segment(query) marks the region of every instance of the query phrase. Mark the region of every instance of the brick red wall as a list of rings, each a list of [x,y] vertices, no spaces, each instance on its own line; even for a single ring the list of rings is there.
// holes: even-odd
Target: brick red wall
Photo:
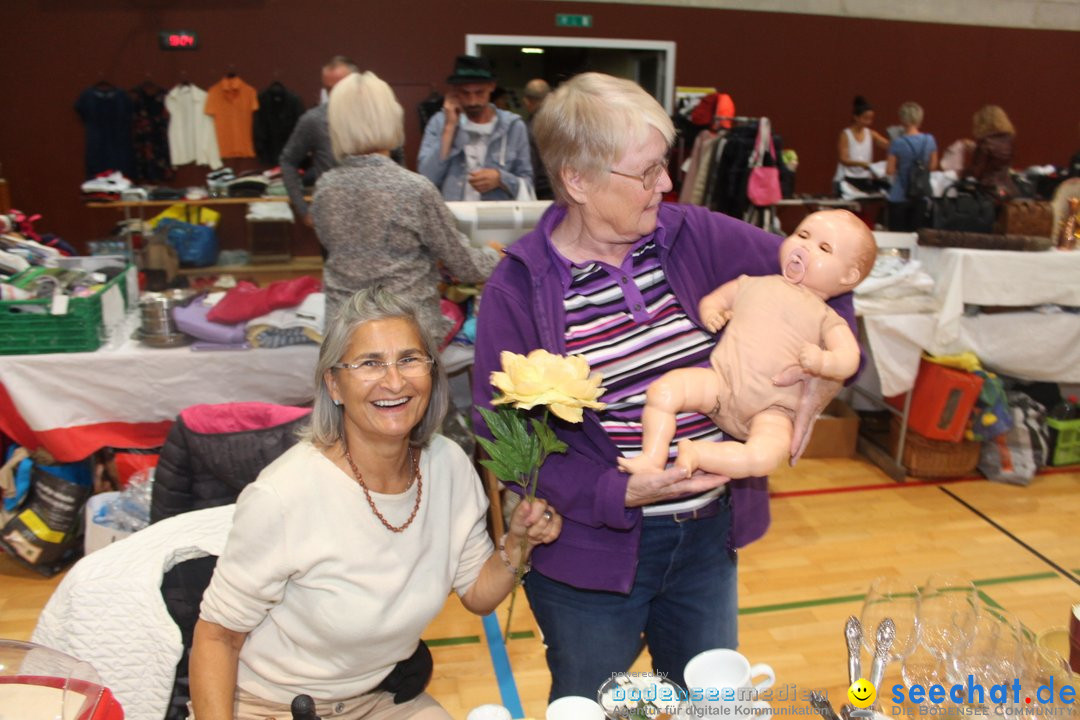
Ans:
[[[6,40],[0,44],[0,67],[5,68],[0,117],[0,160],[17,208],[44,214],[41,226],[77,243],[106,234],[117,218],[111,212],[83,209],[77,197],[83,174],[83,130],[71,106],[80,91],[103,77],[124,88],[151,78],[169,88],[185,73],[199,87],[210,87],[232,64],[243,78],[260,90],[277,78],[311,104],[317,100],[319,66],[333,53],[349,54],[392,84],[406,109],[407,157],[413,166],[420,133],[414,106],[445,78],[453,56],[463,51],[466,34],[562,35],[669,40],[677,42],[676,84],[716,86],[734,96],[740,114],[767,115],[800,157],[798,191],[828,192],[838,132],[849,120],[852,95],[862,92],[877,106],[879,129],[894,122],[895,108],[904,100],[915,99],[927,109],[925,126],[943,145],[970,133],[970,114],[989,101],[1005,106],[1018,129],[1016,166],[1065,162],[1080,143],[1072,94],[1080,77],[1060,53],[1076,46],[1077,33],[911,23],[690,8],[535,0],[378,0],[232,0],[99,0],[91,4],[59,0],[5,2]],[[198,31],[202,47],[192,53],[159,51],[156,32],[162,28]],[[588,30],[557,29],[555,13],[591,13],[594,27]],[[239,221],[225,226],[225,246],[242,245]],[[297,229],[298,252],[314,254],[314,235]],[[200,184],[206,169],[188,167],[178,182]]]

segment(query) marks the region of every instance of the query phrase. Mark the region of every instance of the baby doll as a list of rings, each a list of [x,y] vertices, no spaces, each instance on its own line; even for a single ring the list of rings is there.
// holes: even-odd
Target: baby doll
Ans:
[[[710,357],[710,368],[687,368],[668,372],[648,388],[643,416],[643,452],[637,457],[619,459],[619,468],[628,473],[665,468],[678,412],[702,412],[728,434],[746,443],[681,440],[675,464],[690,473],[697,469],[732,478],[766,475],[788,458],[793,432],[793,420],[801,395],[801,382],[785,388],[774,384],[773,379],[796,364],[809,374],[843,382],[859,368],[860,348],[848,324],[825,303],[826,299],[852,290],[872,270],[877,250],[873,235],[857,217],[844,209],[811,213],[779,247],[781,275],[755,277],[743,275],[703,297],[699,305],[700,319],[711,333],[727,327]]]

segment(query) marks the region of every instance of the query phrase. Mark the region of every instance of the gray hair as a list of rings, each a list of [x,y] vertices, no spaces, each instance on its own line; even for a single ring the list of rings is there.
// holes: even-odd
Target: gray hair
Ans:
[[[644,142],[650,127],[659,131],[670,147],[674,143],[675,131],[674,124],[661,105],[638,85],[632,81],[599,73],[589,72],[578,75],[563,83],[546,98],[533,123],[533,130],[539,151],[557,199],[563,202],[570,201],[561,176],[565,170],[574,170],[591,179],[598,179],[617,163],[633,144]]]
[[[924,111],[921,105],[913,101],[907,101],[900,106],[898,114],[900,121],[905,125],[920,126],[924,118]]]
[[[544,100],[551,91],[550,85],[543,78],[536,78],[528,82],[524,88],[524,96],[534,100]]]
[[[405,319],[415,327],[425,352],[435,361],[432,367],[432,388],[428,406],[422,419],[410,433],[410,446],[423,448],[441,425],[449,407],[449,383],[439,358],[438,345],[430,333],[422,327],[418,319],[418,310],[414,305],[379,287],[360,290],[341,305],[327,325],[314,374],[315,385],[314,404],[309,425],[300,431],[300,437],[320,447],[330,447],[344,438],[344,408],[334,404],[325,379],[327,372],[333,372],[332,366],[342,360],[354,333],[362,325],[371,321],[396,318]]]

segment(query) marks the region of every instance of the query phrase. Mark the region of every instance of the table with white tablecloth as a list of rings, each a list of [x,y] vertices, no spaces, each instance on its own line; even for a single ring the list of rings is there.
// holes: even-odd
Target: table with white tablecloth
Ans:
[[[319,347],[311,344],[229,351],[197,351],[189,347],[151,348],[130,338],[93,352],[0,356],[0,431],[28,448],[44,447],[59,461],[76,461],[103,447],[150,448],[161,446],[173,421],[183,408],[202,403],[259,402],[298,406],[312,401]],[[455,378],[467,378],[473,355],[471,346],[452,344],[441,353],[440,363]]]
[[[0,356],[0,430],[21,444],[48,449],[60,462],[80,460],[101,447],[143,448],[160,446],[179,411],[194,404],[257,401],[294,406],[312,401],[318,346],[310,344],[278,348],[229,351],[194,351],[190,347],[152,348],[130,339],[94,352]]]
[[[940,308],[934,333],[935,342],[942,345],[956,342],[960,336],[960,320],[968,306],[1023,308],[1047,304],[1080,308],[1080,253],[1053,249],[1041,252],[1029,252],[919,246],[917,258],[935,282],[935,292]]]
[[[987,369],[1024,380],[1080,384],[1080,265],[1080,254],[1059,251],[1027,252],[917,246],[915,256],[934,281],[935,312],[921,313],[880,311],[861,315],[859,321],[871,362],[856,385],[867,398],[902,396],[914,387],[922,353],[949,355],[973,352]],[[902,446],[895,451],[893,465],[876,453],[870,456],[896,477],[902,477]],[[864,452],[873,452],[863,444]]]
[[[1020,252],[919,246],[916,257],[934,281],[934,293],[939,309],[934,313],[902,313],[868,314],[861,318],[884,396],[898,395],[912,389],[922,351],[943,356],[970,351],[992,370],[1027,380],[1080,383],[1080,315],[1073,310],[1080,307],[1080,252]]]

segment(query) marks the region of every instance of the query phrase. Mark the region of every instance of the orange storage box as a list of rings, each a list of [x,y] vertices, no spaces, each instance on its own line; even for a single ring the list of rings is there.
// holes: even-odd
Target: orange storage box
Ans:
[[[908,426],[924,437],[936,440],[955,442],[961,441],[983,384],[983,378],[965,371],[950,368],[928,360],[924,357],[921,361],[918,373],[912,393]],[[889,404],[899,410],[903,409],[904,395],[885,398]]]

